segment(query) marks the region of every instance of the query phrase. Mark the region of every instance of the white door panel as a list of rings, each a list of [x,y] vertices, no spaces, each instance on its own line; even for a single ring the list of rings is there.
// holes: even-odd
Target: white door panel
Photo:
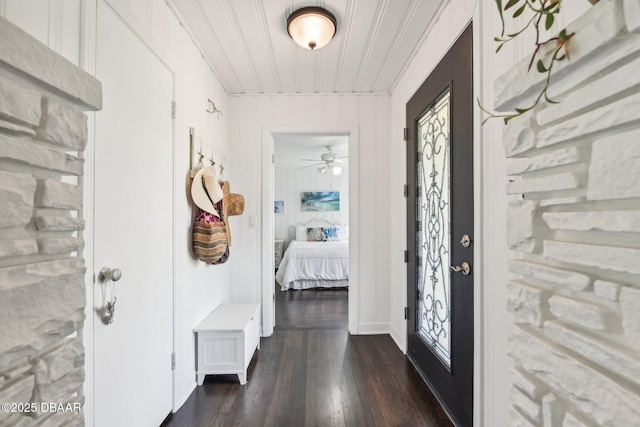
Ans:
[[[173,345],[172,186],[173,123],[171,116],[171,104],[173,97],[173,75],[107,4],[98,1],[96,75],[103,85],[104,109],[96,114],[95,159],[95,206],[94,265],[98,271],[103,267],[120,268],[123,277],[111,286],[95,283],[94,370],[95,427],[130,426],[158,426],[171,410],[172,394],[171,354]],[[98,313],[113,289],[117,298],[113,323],[105,326]]]

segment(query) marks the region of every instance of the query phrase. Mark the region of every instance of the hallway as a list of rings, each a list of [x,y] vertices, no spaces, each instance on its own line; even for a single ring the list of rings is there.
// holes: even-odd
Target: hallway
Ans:
[[[235,375],[208,376],[203,386],[198,387],[180,410],[165,421],[161,427],[248,426],[451,426],[450,422],[411,364],[388,335],[350,336],[347,330],[347,290],[315,290],[282,292],[276,291],[276,328],[272,337],[261,339],[261,349],[255,354],[248,371],[248,383],[243,387]]]

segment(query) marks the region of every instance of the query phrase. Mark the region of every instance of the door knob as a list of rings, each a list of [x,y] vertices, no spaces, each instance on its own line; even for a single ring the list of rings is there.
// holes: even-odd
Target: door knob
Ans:
[[[459,266],[450,266],[450,271],[453,272],[460,272],[464,275],[469,275],[471,271],[471,267],[469,263],[465,262],[464,262]]]
[[[108,267],[103,267],[100,271],[99,276],[99,280],[102,282],[112,281],[114,282],[120,280],[122,273],[120,269],[116,268],[112,269]]]

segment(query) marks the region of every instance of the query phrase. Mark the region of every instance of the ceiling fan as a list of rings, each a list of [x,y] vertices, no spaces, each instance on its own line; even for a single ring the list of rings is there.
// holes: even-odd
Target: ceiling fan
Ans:
[[[340,175],[342,172],[342,165],[346,165],[348,156],[343,156],[333,153],[331,146],[326,146],[328,153],[323,153],[320,157],[320,159],[300,159],[303,161],[307,161],[320,162],[311,165],[305,166],[299,169],[307,168],[311,167],[320,166],[318,169],[318,173],[325,175],[329,170],[335,175]]]

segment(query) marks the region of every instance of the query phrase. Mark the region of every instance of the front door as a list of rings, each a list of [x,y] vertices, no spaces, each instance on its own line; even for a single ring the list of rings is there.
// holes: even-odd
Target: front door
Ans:
[[[113,9],[104,1],[98,1],[96,74],[103,87],[103,110],[95,114],[94,242],[93,255],[97,271],[94,292],[94,398],[96,427],[132,427],[159,426],[172,409],[173,294],[173,122],[172,118],[173,74],[150,50]],[[100,280],[99,271],[104,267],[121,270],[121,278],[117,281]],[[104,307],[115,298],[112,323],[106,322]]]
[[[472,28],[470,24],[407,104],[408,242],[408,356],[426,380],[454,422],[462,426],[471,426],[473,421],[473,352],[474,347],[473,226],[473,113],[472,64]]]

